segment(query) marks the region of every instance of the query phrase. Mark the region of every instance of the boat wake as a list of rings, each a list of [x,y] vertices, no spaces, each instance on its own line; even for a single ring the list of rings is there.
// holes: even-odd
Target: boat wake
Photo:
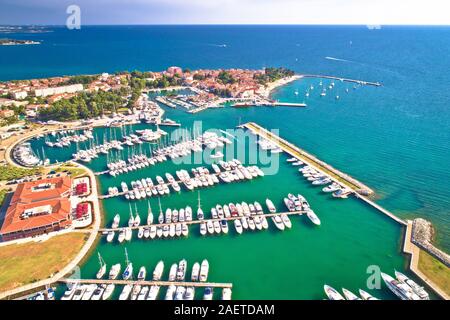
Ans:
[[[326,58],[325,56],[325,59],[330,60],[336,61],[347,62],[354,62],[349,60],[343,59],[332,57],[327,56]]]

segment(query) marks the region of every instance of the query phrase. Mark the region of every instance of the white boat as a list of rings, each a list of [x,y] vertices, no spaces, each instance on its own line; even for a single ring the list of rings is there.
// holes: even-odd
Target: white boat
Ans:
[[[99,260],[100,268],[96,275],[96,278],[99,279],[103,278],[104,274],[105,276],[107,266],[106,265],[106,264],[101,256],[99,252],[98,251],[98,256]]]
[[[157,299],[160,287],[156,285],[152,285],[154,286],[151,286],[147,297],[147,300],[155,300]]]
[[[164,263],[161,259],[161,261],[159,261],[154,270],[153,275],[153,280],[155,281],[159,281],[161,278],[163,273],[164,267]]]
[[[363,300],[360,298],[356,295],[350,291],[344,288],[342,290],[346,299],[349,300]]]
[[[86,285],[86,289],[81,298],[81,300],[90,300],[94,293],[97,287],[97,285],[95,284],[88,284],[90,285]]]
[[[292,226],[292,224],[288,216],[286,216],[288,215],[283,213],[281,214],[280,215],[280,216],[284,225],[286,226],[284,227],[291,228]]]
[[[121,269],[121,265],[120,264],[116,264],[111,267],[108,278],[111,280],[115,280],[119,274]]]
[[[213,224],[215,233],[220,234],[221,232],[221,227],[219,221],[215,220],[214,222],[213,220]]]
[[[130,300],[137,300],[139,294],[141,290],[142,286],[138,284],[135,284],[133,287],[130,298]]]
[[[81,300],[83,295],[87,288],[87,286],[85,285],[80,285],[75,288],[72,298],[70,299],[73,300]]]
[[[138,281],[142,281],[145,280],[146,276],[146,267],[144,266],[142,266],[139,270],[137,278]]]
[[[117,213],[114,217],[113,222],[111,226],[112,229],[114,229],[118,227],[120,222],[120,215],[118,214]]]
[[[228,228],[228,224],[226,220],[221,220],[220,222],[221,232],[224,232],[222,233],[227,234],[229,229]]]
[[[107,235],[106,239],[108,243],[112,242],[113,241],[115,236],[115,232],[113,231],[109,231],[107,234]]]
[[[206,287],[204,293],[203,300],[212,300],[213,296],[213,289],[210,287]]]
[[[166,300],[172,300],[174,299],[174,295],[176,291],[176,288],[178,288],[174,285],[170,285],[167,290],[166,292],[165,299]]]
[[[200,233],[202,236],[206,235],[207,231],[208,233],[207,228],[207,226],[205,222],[201,222],[203,223],[200,223]]]
[[[64,293],[64,294],[61,298],[61,300],[71,300],[74,295],[75,292],[79,285],[78,283],[68,283],[67,285],[67,289]]]
[[[421,298],[405,283],[399,281],[384,273],[381,273],[382,278],[389,289],[398,297],[403,300],[421,300]]]
[[[271,217],[271,218],[275,225],[279,230],[283,230],[285,229],[285,225],[282,220],[280,216],[278,215],[274,216]]]
[[[327,193],[334,192],[335,192],[341,189],[341,186],[336,182],[333,183],[323,188],[322,191]]]
[[[210,220],[209,219],[206,223],[208,233],[211,234],[215,233],[214,232],[214,225],[212,221]]]
[[[409,278],[405,275],[397,271],[395,271],[395,275],[398,280],[406,284],[423,300],[429,300],[429,294],[425,291],[423,287],[420,286],[415,282]]]
[[[242,224],[240,220],[238,219],[233,220],[236,231],[238,234],[242,234],[243,230]]]
[[[374,297],[365,291],[361,289],[359,289],[359,293],[362,299],[365,300],[378,300],[378,299]]]
[[[343,296],[336,290],[330,286],[326,285],[324,285],[324,290],[329,300],[345,300]]]
[[[153,220],[154,220],[153,214],[151,210],[150,202],[148,200],[148,212],[147,221],[147,225],[149,225],[153,224]]]
[[[205,259],[204,259],[201,264],[200,268],[199,281],[204,282],[208,281],[207,280],[208,275],[209,271],[209,262]]]
[[[144,237],[144,229],[143,227],[139,227],[138,232],[138,238],[141,239]]]
[[[307,217],[316,225],[320,225],[321,223],[320,219],[318,217],[314,212],[312,209],[307,209],[309,210],[306,210]]]
[[[133,286],[130,284],[128,284],[124,286],[122,291],[119,297],[119,300],[128,300],[132,290]]]
[[[137,298],[137,300],[141,301],[146,300],[149,290],[149,287],[147,286],[142,286],[142,287]]]
[[[125,239],[125,229],[123,229],[119,231],[118,240],[119,243],[122,243]]]
[[[184,281],[186,273],[187,266],[187,262],[184,258],[183,261],[182,259],[178,265],[177,273],[176,276],[176,280],[179,281]]]
[[[158,230],[156,226],[151,226],[150,229],[150,239],[154,239],[157,235],[157,230]]]
[[[200,264],[197,262],[195,262],[192,268],[191,280],[193,281],[197,281],[199,280],[200,268]]]
[[[195,292],[195,288],[193,287],[187,287],[185,292],[184,295],[183,300],[194,300]]]
[[[222,300],[231,300],[232,292],[231,288],[223,288],[222,293]]]
[[[127,241],[130,241],[132,237],[132,229],[130,228],[125,228],[124,232],[125,236],[125,240]]]
[[[178,267],[176,263],[174,263],[173,265],[172,263],[169,273],[169,281],[175,281],[176,277],[177,269]]]
[[[128,254],[126,248],[125,248],[126,266],[126,267],[122,275],[123,280],[127,280],[131,278],[132,278],[133,272],[133,266],[131,262],[130,262],[128,258]]]
[[[176,289],[175,293],[175,297],[174,300],[183,300],[184,298],[184,296],[186,289],[184,286],[178,286]]]
[[[115,286],[114,284],[110,284],[106,285],[102,298],[102,300],[107,300],[111,297],[113,292],[114,292]]]

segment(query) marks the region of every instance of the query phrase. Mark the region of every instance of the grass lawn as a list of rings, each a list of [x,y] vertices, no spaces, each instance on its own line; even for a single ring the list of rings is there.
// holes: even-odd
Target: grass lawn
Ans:
[[[448,268],[442,263],[432,256],[423,250],[420,250],[419,258],[419,262],[418,266],[420,271],[421,271],[430,279],[436,284],[448,295],[450,295],[450,268]]]
[[[21,178],[27,176],[38,174],[42,171],[40,168],[29,169],[21,168],[10,165],[8,165],[0,167],[0,180],[3,181]]]
[[[3,200],[4,202],[5,197],[8,192],[6,189],[2,189],[1,191],[0,189],[0,208],[3,204]]]
[[[55,172],[60,172],[67,171],[71,173],[71,178],[75,178],[81,176],[86,175],[86,170],[83,168],[78,168],[70,166],[62,166],[55,169]]]
[[[9,290],[39,280],[46,279],[66,266],[78,253],[81,249],[88,235],[81,233],[71,233],[53,237],[43,242],[33,242],[22,244],[0,247],[0,291]]]

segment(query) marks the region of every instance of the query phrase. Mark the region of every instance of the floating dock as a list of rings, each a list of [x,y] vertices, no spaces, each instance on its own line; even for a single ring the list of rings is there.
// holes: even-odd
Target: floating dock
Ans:
[[[279,102],[263,102],[259,103],[257,102],[255,103],[251,102],[248,102],[244,103],[236,103],[230,106],[236,108],[257,107],[307,107],[307,103],[299,103]]]
[[[93,284],[103,284],[126,285],[135,285],[137,284],[145,286],[151,286],[155,285],[160,286],[169,286],[173,285],[177,286],[194,287],[204,287],[227,288],[231,288],[233,287],[232,283],[201,282],[192,282],[182,281],[184,282],[176,281],[154,281],[140,280],[142,281],[134,280],[121,280],[99,279],[81,279],[63,278],[58,280],[58,282],[67,283]]]

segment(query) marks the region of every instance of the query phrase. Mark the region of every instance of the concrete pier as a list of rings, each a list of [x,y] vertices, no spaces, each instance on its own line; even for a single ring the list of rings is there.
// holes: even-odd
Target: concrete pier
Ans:
[[[326,75],[305,74],[304,74],[300,77],[307,78],[319,78],[335,80],[346,82],[354,83],[362,85],[367,85],[374,86],[378,87],[382,85],[381,83],[377,82],[373,82],[361,80],[346,78],[334,76]]]

